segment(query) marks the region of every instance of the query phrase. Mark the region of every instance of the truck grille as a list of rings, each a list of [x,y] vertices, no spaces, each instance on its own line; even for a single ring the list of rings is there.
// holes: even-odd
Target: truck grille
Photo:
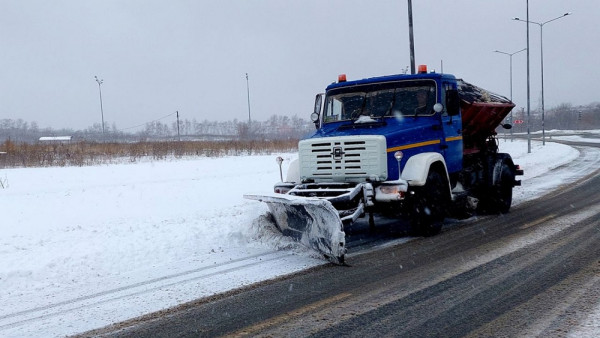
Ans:
[[[302,180],[313,180],[317,182],[360,182],[368,180],[377,181],[384,181],[387,177],[386,141],[384,136],[371,135],[367,136],[352,136],[334,137],[302,140],[299,144],[300,175]]]

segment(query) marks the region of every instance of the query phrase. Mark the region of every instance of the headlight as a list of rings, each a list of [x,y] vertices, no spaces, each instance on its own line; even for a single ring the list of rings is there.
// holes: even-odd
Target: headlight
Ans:
[[[382,202],[389,202],[403,200],[405,196],[407,190],[407,186],[404,182],[404,184],[384,184],[377,187],[375,197],[376,200]]]
[[[392,185],[394,186],[392,186],[382,185],[379,190],[384,194],[398,194],[399,191],[398,186]]]
[[[274,192],[280,194],[287,194],[293,187],[294,189],[295,184],[289,183],[279,183],[274,186]]]

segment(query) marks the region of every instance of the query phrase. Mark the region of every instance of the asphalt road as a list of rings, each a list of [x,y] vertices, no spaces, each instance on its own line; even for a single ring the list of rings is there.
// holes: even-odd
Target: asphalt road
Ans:
[[[349,267],[327,265],[300,273],[192,303],[85,334],[97,336],[175,337],[224,336],[254,336],[291,337],[306,336],[329,337],[399,336],[406,337],[437,336],[451,337],[468,336],[564,336],[586,319],[588,313],[600,305],[600,172],[596,171],[572,186],[564,188],[542,198],[519,205],[506,215],[481,218],[447,225],[439,236],[419,239],[352,256]]]

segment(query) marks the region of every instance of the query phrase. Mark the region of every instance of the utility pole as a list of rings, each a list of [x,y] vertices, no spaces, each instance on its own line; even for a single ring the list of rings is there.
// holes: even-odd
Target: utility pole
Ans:
[[[177,123],[177,129],[178,141],[181,141],[180,136],[180,128],[179,115],[178,111],[176,111]]]
[[[412,4],[412,0],[408,0],[408,9],[409,31],[410,53],[411,70],[411,74],[415,74],[416,72],[415,61],[414,42],[413,27]]]

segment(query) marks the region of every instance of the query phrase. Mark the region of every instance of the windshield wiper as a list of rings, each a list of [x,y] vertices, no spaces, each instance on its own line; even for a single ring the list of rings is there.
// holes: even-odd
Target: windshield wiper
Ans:
[[[363,97],[363,98],[360,109],[358,112],[358,114],[356,116],[354,113],[350,116],[350,120],[354,123],[362,115],[366,105],[366,100],[367,94],[365,93]]]
[[[396,98],[396,90],[398,89],[394,89],[392,101],[390,102],[390,106],[386,113],[382,114],[384,115],[379,117],[383,118],[385,116],[392,116],[392,111],[395,104]]]

